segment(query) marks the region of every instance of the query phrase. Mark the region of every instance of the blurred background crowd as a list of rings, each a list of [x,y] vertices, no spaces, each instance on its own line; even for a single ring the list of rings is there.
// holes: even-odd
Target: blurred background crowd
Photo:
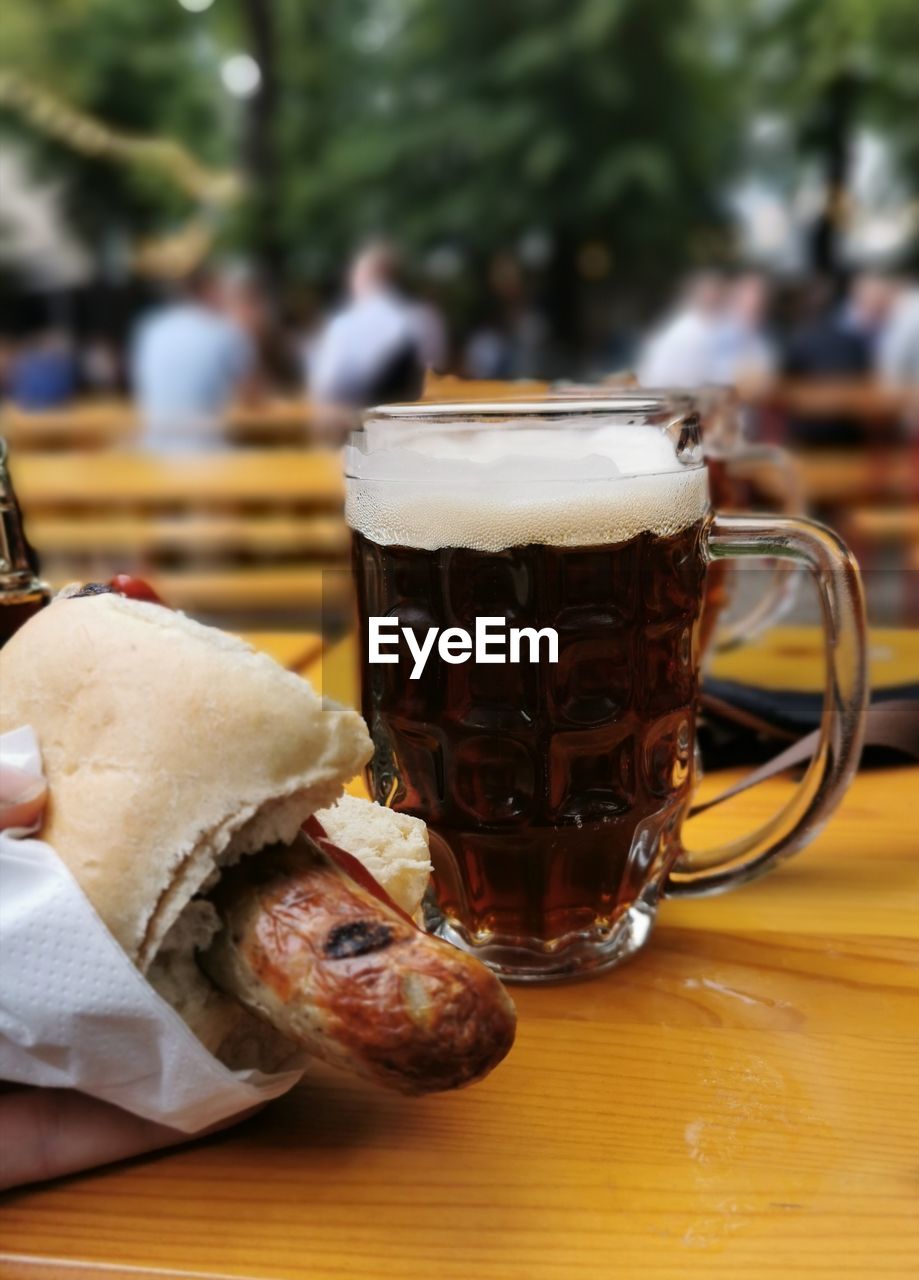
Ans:
[[[266,572],[311,572],[341,551],[333,535],[231,536],[229,515],[323,519],[335,506],[279,499],[267,478],[256,496],[229,488],[191,513],[211,531],[201,544],[123,523],[157,507],[161,521],[190,513],[187,488],[144,497],[144,462],[246,446],[253,467],[270,448],[292,487],[289,453],[338,442],[362,405],[417,396],[475,394],[521,379],[527,387],[637,380],[647,386],[734,388],[749,436],[799,449],[812,504],[856,542],[870,569],[897,571],[900,585],[876,591],[880,618],[899,621],[914,607],[902,573],[919,565],[916,502],[919,437],[919,6],[912,0],[511,0],[495,5],[425,0],[6,0],[0,35],[0,366],[3,424],[39,548],[46,533],[54,572],[130,558],[185,577],[263,571],[256,595],[274,617]],[[114,514],[84,489],[118,449],[123,500]],[[80,512],[95,517],[97,540],[61,521]],[[206,611],[226,598],[205,588],[187,597]]]

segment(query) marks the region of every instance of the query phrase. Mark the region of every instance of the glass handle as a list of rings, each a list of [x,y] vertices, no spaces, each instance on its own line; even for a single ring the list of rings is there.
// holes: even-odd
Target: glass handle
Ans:
[[[714,646],[716,652],[730,651],[743,645],[780,620],[794,603],[799,588],[800,574],[797,566],[790,566],[786,557],[775,562],[762,594],[757,602],[742,616],[717,628]],[[745,448],[721,460],[727,471],[773,476],[774,483],[770,487],[770,499],[775,498],[774,509],[782,515],[797,516],[804,510],[804,498],[801,477],[792,457],[786,450],[774,446],[760,445]]]
[[[801,518],[714,515],[706,533],[708,558],[774,558],[804,566],[815,578],[822,608],[826,654],[826,681],[818,747],[804,777],[782,809],[750,835],[697,855],[689,849],[680,857],[664,886],[664,897],[689,897],[713,893],[753,879],[780,860],[795,853],[817,834],[839,803],[857,767],[861,749],[868,692],[865,609],[860,576],[855,561],[841,540],[823,525]],[[680,864],[689,855],[692,865]]]

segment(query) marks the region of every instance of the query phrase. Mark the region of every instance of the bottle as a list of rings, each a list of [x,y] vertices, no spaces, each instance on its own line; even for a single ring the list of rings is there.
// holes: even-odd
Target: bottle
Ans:
[[[0,648],[34,614],[47,605],[51,598],[51,589],[39,577],[38,560],[23,531],[21,515],[7,466],[6,442],[0,437]]]

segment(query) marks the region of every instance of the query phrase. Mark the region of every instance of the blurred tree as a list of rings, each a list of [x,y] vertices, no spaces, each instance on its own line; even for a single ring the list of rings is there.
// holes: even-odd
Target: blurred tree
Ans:
[[[498,249],[515,249],[526,234],[536,232],[551,254],[554,314],[573,324],[573,289],[586,262],[596,271],[612,269],[618,282],[661,279],[692,255],[701,230],[720,224],[719,189],[736,130],[730,82],[705,54],[696,0],[502,0],[502,4],[472,5],[463,0],[342,0],[332,6],[301,0],[280,6],[280,143],[285,181],[283,216],[286,239],[313,249],[322,261],[339,260],[358,237],[384,228],[418,251],[450,244],[473,266]],[[581,254],[585,244],[601,251]]]
[[[0,29],[0,68],[13,69],[18,77],[123,132],[183,140],[198,159],[218,165],[230,159],[228,131],[222,119],[224,96],[220,90],[213,45],[206,28],[176,4],[141,0],[54,0],[38,5],[25,0],[7,0]],[[190,197],[152,164],[118,162],[81,151],[7,110],[1,114],[5,133],[28,145],[38,170],[63,180],[72,222],[103,261],[128,237],[166,227],[191,209]]]
[[[278,93],[277,66],[277,39],[274,7],[271,0],[239,0],[252,53],[260,69],[261,81],[249,107],[245,146],[247,167],[251,182],[249,234],[253,253],[260,262],[266,283],[277,289],[285,264],[285,254],[278,226],[278,212],[282,197],[281,173],[276,142],[276,120]]]
[[[0,32],[0,62],[121,130],[175,137],[207,164],[244,163],[252,177],[249,198],[226,227],[227,242],[255,253],[277,281],[287,273],[328,282],[358,239],[382,229],[418,254],[461,269],[453,288],[481,288],[485,263],[498,251],[520,252],[545,273],[553,314],[574,343],[584,289],[661,291],[686,264],[733,252],[722,202],[751,115],[769,108],[794,120],[803,153],[821,156],[833,189],[843,188],[853,122],[873,121],[895,140],[904,163],[919,176],[919,6],[912,0],[506,0],[494,5],[442,0],[218,0],[204,14],[189,13],[173,0],[6,0]],[[8,115],[6,124],[69,184],[74,222],[95,247],[174,226],[191,212],[189,198],[155,171],[77,153]],[[220,81],[223,59],[238,50],[252,53],[261,68],[261,87],[246,100],[232,99]],[[825,262],[836,258],[835,215],[845,202],[833,198],[814,241]]]
[[[891,145],[914,191],[919,187],[919,4],[914,0],[758,0],[741,5],[734,0],[703,0],[729,64],[744,70],[742,115],[749,120],[758,112],[784,113],[792,123],[801,157],[814,159],[821,168],[825,191],[824,203],[811,234],[811,266],[836,275],[842,271],[841,236],[850,209],[849,190],[856,132],[859,127],[875,127]]]
[[[634,279],[661,280],[701,242],[698,232],[719,224],[718,189],[735,130],[729,81],[705,56],[696,0],[505,0],[499,5],[469,5],[463,0],[224,0],[196,16],[165,0],[55,0],[38,7],[31,0],[7,0],[0,61],[120,129],[183,139],[201,159],[224,162],[241,152],[253,179],[249,201],[233,229],[277,279],[290,262],[308,276],[329,276],[360,237],[383,229],[417,252],[447,246],[471,268],[529,236],[550,257],[554,311],[573,326],[579,270],[600,279],[610,269],[625,287]],[[188,205],[158,174],[76,154],[54,141],[33,136],[33,147],[70,179],[74,219],[93,244],[171,224]],[[233,102],[220,86],[220,62],[233,47],[247,49],[261,65],[261,88],[244,105]]]

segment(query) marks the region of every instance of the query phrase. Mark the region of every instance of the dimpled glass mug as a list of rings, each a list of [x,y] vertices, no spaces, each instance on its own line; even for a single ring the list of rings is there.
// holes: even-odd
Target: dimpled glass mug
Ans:
[[[346,452],[346,513],[351,530],[360,628],[362,708],[376,746],[367,781],[375,799],[427,821],[435,875],[426,908],[428,927],[477,955],[505,978],[537,982],[607,969],[633,953],[648,939],[661,897],[704,895],[748,880],[810,841],[836,807],[858,763],[866,700],[865,622],[858,568],[833,533],[801,518],[713,515],[696,414],[676,413],[667,398],[618,399],[389,406],[372,412]],[[708,563],[728,557],[773,557],[800,564],[814,576],[824,612],[827,672],[820,747],[792,797],[777,815],[746,838],[709,852],[684,851],[680,831],[692,796],[702,608]],[[419,645],[430,628],[461,628],[472,634],[485,617],[519,628],[552,629],[557,633],[557,662],[540,642],[537,661],[510,663],[434,651],[421,672],[405,643],[392,648],[388,661],[371,661],[370,618],[411,629]]]
[[[781,447],[747,439],[745,428],[747,409],[731,387],[709,385],[691,390],[617,385],[614,393],[623,410],[631,400],[639,407],[652,399],[666,401],[674,417],[697,412],[702,423],[704,454],[709,473],[710,497],[714,507],[724,513],[763,511],[795,516],[805,514],[804,495],[794,458]],[[755,568],[768,571],[768,579],[759,571],[754,599],[746,608],[737,608],[738,567],[723,560],[708,567],[700,633],[703,658],[745,645],[779,621],[794,605],[801,576],[797,566],[786,561],[757,561]],[[550,395],[598,398],[611,394],[611,387],[600,385]]]
[[[730,514],[754,511],[796,516],[804,514],[804,493],[793,457],[781,447],[747,439],[744,432],[744,408],[729,387],[706,387],[691,393],[669,393],[672,403],[699,412],[703,424],[704,446],[712,505],[719,511]],[[739,611],[736,602],[740,566],[723,560],[709,566],[702,622],[703,661],[706,652],[731,650],[748,642],[779,621],[794,604],[801,576],[799,569],[787,560],[757,561],[756,567],[769,575],[758,573],[754,603]]]

